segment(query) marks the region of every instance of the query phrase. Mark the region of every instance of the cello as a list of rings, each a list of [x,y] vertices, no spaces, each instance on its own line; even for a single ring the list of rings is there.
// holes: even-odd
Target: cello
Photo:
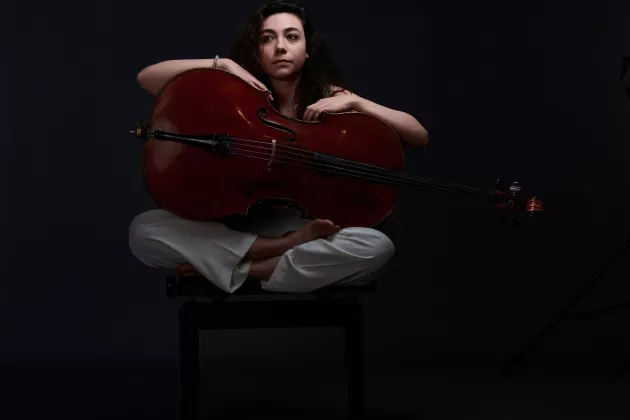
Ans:
[[[197,68],[184,71],[168,81],[157,95],[147,124],[138,124],[131,133],[144,141],[142,167],[145,184],[150,195],[159,206],[183,218],[194,220],[209,221],[232,215],[246,215],[253,205],[284,207],[300,211],[303,218],[320,218],[332,220],[340,227],[373,227],[382,223],[395,207],[399,188],[421,189],[487,200],[504,213],[524,212],[533,215],[543,210],[543,204],[534,197],[526,199],[520,197],[521,185],[516,181],[507,186],[499,178],[496,190],[486,191],[466,186],[432,180],[405,173],[403,149],[399,136],[388,124],[376,117],[360,112],[326,113],[317,121],[304,121],[284,116],[273,107],[267,92],[256,89],[237,76],[223,69]]]

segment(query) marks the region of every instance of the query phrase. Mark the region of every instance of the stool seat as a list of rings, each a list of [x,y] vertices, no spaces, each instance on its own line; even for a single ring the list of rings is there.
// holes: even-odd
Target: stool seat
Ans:
[[[213,302],[218,302],[227,300],[231,296],[253,296],[274,298],[280,296],[284,297],[317,298],[323,297],[332,298],[338,298],[361,295],[375,292],[375,282],[370,282],[366,284],[354,285],[350,284],[346,285],[334,285],[326,286],[310,292],[300,293],[295,293],[277,292],[264,290],[258,280],[249,279],[239,288],[235,292],[231,294],[220,289],[210,281],[198,273],[185,266],[179,266],[176,275],[170,275],[166,277],[166,292],[168,297],[175,297],[179,296],[194,299],[198,297],[203,297]]]

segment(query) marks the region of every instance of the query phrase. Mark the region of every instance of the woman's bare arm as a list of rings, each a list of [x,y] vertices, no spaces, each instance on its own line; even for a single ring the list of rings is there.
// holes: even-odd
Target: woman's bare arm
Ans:
[[[137,74],[137,80],[141,88],[154,95],[158,94],[164,85],[176,75],[190,69],[204,67],[212,67],[214,63],[214,59],[183,59],[179,60],[170,60],[154,64],[144,68]],[[223,59],[218,59],[218,66],[221,66]]]
[[[137,81],[142,88],[155,96],[157,96],[165,84],[179,73],[195,68],[212,68],[214,65],[214,59],[183,59],[181,60],[170,60],[151,65],[141,70],[137,76]],[[268,91],[267,87],[239,65],[229,58],[218,58],[216,68],[227,71],[239,77],[254,87],[260,90]]]

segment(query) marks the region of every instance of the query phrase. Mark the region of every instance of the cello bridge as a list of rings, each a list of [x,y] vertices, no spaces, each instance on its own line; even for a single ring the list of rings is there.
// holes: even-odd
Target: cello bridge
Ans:
[[[271,148],[272,146],[271,156],[268,163],[267,167],[267,171],[271,171],[271,165],[273,161],[275,155],[276,147],[276,140],[274,139],[273,138]]]

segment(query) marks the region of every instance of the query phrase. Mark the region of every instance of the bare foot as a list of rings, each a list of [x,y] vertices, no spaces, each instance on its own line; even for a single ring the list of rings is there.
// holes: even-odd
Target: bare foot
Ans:
[[[293,245],[296,246],[312,241],[316,239],[330,236],[339,231],[340,227],[329,220],[325,219],[315,219],[307,224],[306,226],[299,230],[288,235]]]

